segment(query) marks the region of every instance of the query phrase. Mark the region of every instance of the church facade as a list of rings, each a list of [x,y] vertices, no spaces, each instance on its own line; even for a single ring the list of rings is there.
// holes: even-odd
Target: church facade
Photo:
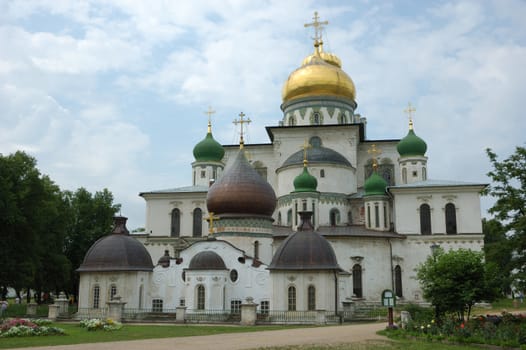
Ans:
[[[338,312],[351,302],[380,301],[382,291],[392,289],[400,300],[415,302],[423,301],[415,270],[432,252],[432,248],[481,250],[483,245],[480,203],[480,192],[486,184],[432,179],[428,177],[427,144],[415,132],[411,115],[414,109],[408,106],[410,121],[408,133],[402,139],[369,140],[366,131],[367,121],[357,113],[356,92],[352,79],[342,70],[340,58],[324,51],[319,29],[321,25],[316,15],[313,24],[316,30],[314,49],[284,83],[281,109],[283,114],[277,125],[267,127],[269,142],[262,144],[244,144],[243,129],[250,121],[243,113],[234,121],[241,126],[240,145],[221,145],[213,138],[210,118],[206,137],[193,148],[195,160],[191,165],[192,184],[186,187],[140,192],[146,203],[145,234],[129,236],[122,220],[113,234],[103,238],[93,246],[79,269],[81,276],[80,308],[98,308],[118,293],[130,308],[164,310],[184,306],[189,310],[237,310],[248,298],[256,303],[260,312],[272,310],[324,310]],[[115,235],[127,237],[116,240]]]

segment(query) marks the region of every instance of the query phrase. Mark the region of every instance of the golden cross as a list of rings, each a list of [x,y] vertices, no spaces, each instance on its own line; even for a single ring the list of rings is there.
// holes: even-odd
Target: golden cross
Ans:
[[[209,214],[208,218],[205,218],[204,220],[209,222],[209,233],[211,236],[214,232],[214,224],[213,226],[214,220],[218,220],[221,218],[218,216],[214,216],[214,214],[213,212],[209,212]]]
[[[237,126],[237,124],[240,124],[240,149],[243,149],[244,145],[243,130],[243,124],[250,124],[251,122],[251,121],[248,117],[246,120],[242,119],[246,116],[245,115],[242,111],[239,115],[239,119],[240,120],[236,119],[232,122]]]
[[[211,115],[215,113],[216,111],[211,108],[211,106],[209,106],[207,111],[203,112],[208,115],[208,131],[210,134],[211,130]]]
[[[413,113],[416,112],[416,109],[412,106],[410,102],[408,103],[408,107],[403,111],[408,114],[409,120],[409,129],[412,130],[413,128]]]
[[[319,22],[319,18],[318,13],[316,10],[314,13],[313,22],[304,24],[304,28],[310,27],[314,27],[315,33],[315,35],[313,39],[315,40],[315,44],[317,44],[321,43],[322,39],[322,34],[321,32],[323,28],[323,26],[328,25],[328,21]]]
[[[366,151],[368,152],[367,153],[372,155],[373,157],[373,168],[376,172],[378,165],[376,157],[380,154],[382,153],[381,149],[377,149],[375,144],[372,144],[370,149]]]
[[[303,143],[302,147],[304,151],[304,158],[303,163],[305,168],[306,167],[308,163],[307,156],[307,149],[312,148],[312,144],[311,146],[310,143],[308,143],[307,139],[305,139],[304,144]]]

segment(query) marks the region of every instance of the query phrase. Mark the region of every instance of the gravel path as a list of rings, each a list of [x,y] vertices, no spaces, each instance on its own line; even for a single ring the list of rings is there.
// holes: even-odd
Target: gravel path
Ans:
[[[101,343],[81,344],[58,346],[24,348],[28,350],[125,350],[203,350],[207,349],[220,350],[252,349],[262,347],[310,344],[334,344],[362,342],[368,340],[387,339],[375,333],[380,330],[385,328],[385,323],[333,326],[256,332],[187,337],[169,338]]]

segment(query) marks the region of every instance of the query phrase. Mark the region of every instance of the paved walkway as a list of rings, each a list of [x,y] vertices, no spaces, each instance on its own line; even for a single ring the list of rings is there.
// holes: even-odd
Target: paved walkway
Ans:
[[[309,344],[334,344],[363,342],[367,340],[379,340],[387,338],[375,334],[380,330],[385,328],[386,323],[373,323],[369,324],[348,325],[268,331],[201,336],[170,338],[101,343],[81,344],[32,348],[25,348],[29,350],[136,350],[206,350],[210,349],[217,350],[230,350],[251,349],[262,347]]]

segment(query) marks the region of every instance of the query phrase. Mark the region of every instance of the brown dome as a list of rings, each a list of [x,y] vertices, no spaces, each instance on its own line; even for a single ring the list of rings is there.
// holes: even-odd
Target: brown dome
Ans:
[[[244,154],[244,150],[240,150],[232,165],[226,169],[222,177],[211,186],[208,192],[207,199],[207,205],[208,211],[220,216],[226,214],[247,215],[270,216],[273,214],[276,204],[276,197],[274,191],[268,182],[266,182],[248,162]]]
[[[191,270],[225,270],[227,269],[223,260],[218,254],[212,251],[202,251],[194,256],[191,260],[188,269]]]
[[[115,226],[111,234],[101,238],[92,245],[86,254],[83,262],[77,271],[82,272],[105,271],[153,271],[153,264],[150,255],[144,246],[137,240],[129,235],[129,232],[125,226],[127,217],[115,217]]]
[[[316,232],[312,231],[312,226],[310,219],[311,212],[300,212],[302,219],[302,223],[298,231],[288,236],[278,249],[274,256],[268,270],[341,270],[338,264],[335,253],[331,245],[323,236]]]

